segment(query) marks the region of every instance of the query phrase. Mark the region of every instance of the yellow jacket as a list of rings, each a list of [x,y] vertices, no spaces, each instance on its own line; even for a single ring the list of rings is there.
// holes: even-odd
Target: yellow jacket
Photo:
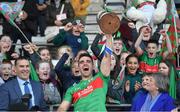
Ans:
[[[88,13],[87,9],[86,11],[87,8],[90,4],[90,0],[83,0],[83,1],[82,5],[80,1],[82,0],[71,0],[71,3],[73,7],[75,14],[75,16],[79,17],[80,16],[86,16]]]

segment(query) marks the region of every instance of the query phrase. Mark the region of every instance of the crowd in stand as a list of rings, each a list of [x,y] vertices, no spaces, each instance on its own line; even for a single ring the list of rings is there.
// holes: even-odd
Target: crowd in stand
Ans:
[[[86,18],[88,13],[87,8],[90,4],[90,0],[1,0],[1,2],[14,2],[25,1],[21,14],[14,21],[25,35],[25,36],[14,26],[1,15],[0,16],[3,20],[3,34],[0,35],[0,110],[49,110],[48,105],[60,104],[57,111],[66,111],[73,104],[75,111],[106,111],[106,104],[131,104],[131,111],[177,111],[180,102],[180,74],[176,69],[178,64],[177,60],[179,53],[179,49],[174,52],[172,42],[167,32],[164,20],[157,24],[152,24],[148,14],[147,20],[144,25],[137,26],[138,19],[133,19],[123,16],[121,20],[121,24],[117,31],[113,34],[107,34],[101,31],[97,34],[90,47],[88,43],[88,38],[85,32]],[[37,35],[39,30],[41,36],[45,36],[45,32],[47,24],[59,26],[64,26],[64,28],[59,30],[59,33],[53,38],[52,43],[60,48],[57,51],[58,62],[53,66],[50,51],[47,47],[39,47],[30,42],[33,35]],[[16,43],[18,38],[22,41],[23,53],[15,53],[15,46],[11,43]],[[143,5],[151,5],[153,2],[147,2]],[[164,50],[164,45],[167,48]]]

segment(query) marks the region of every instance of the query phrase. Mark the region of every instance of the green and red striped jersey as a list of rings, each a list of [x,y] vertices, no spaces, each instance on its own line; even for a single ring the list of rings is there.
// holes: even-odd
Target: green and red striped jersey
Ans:
[[[154,58],[149,58],[146,52],[144,54],[139,57],[140,63],[140,64],[139,68],[141,72],[146,73],[154,73],[158,72],[158,66],[162,59],[162,56],[158,55]]]
[[[110,78],[108,77],[102,76],[104,75],[100,72],[99,71],[96,75],[89,80],[83,80],[81,81],[77,84],[69,88],[66,93],[65,96],[64,100],[71,102],[73,102],[74,106],[74,111],[106,111],[106,107],[105,105],[106,99],[106,95],[108,87],[108,82]]]

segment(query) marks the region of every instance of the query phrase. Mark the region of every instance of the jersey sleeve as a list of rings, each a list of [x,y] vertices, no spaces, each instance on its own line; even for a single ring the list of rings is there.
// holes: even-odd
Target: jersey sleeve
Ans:
[[[72,88],[70,87],[66,92],[65,97],[64,95],[64,100],[70,102],[72,102]]]
[[[100,70],[97,74],[97,76],[101,77],[103,81],[108,83],[109,79],[110,81],[110,76],[107,77],[103,75],[103,74]]]

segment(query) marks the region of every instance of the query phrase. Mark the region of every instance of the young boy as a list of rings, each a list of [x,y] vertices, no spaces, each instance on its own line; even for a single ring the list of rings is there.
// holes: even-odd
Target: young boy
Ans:
[[[158,72],[158,65],[161,61],[161,60],[166,58],[170,52],[171,54],[172,52],[172,47],[168,36],[165,31],[166,30],[161,30],[160,33],[166,41],[166,46],[167,44],[168,51],[165,52],[164,51],[163,56],[161,56],[157,54],[158,50],[159,52],[158,45],[157,41],[151,39],[147,42],[146,51],[145,53],[141,48],[140,45],[141,41],[142,43],[144,33],[143,31],[141,32],[139,37],[138,38],[135,43],[135,48],[138,56],[141,56],[139,57],[140,63],[140,68],[139,66],[140,71],[147,73],[154,73]]]
[[[12,65],[11,61],[5,59],[2,61],[1,68],[1,73],[2,71],[1,77],[5,83],[12,79],[13,79],[12,72]]]
[[[74,57],[77,55],[78,51],[83,50],[87,50],[88,48],[88,39],[84,32],[84,23],[83,25],[82,20],[74,20],[71,24],[70,22],[65,25],[64,29],[61,29],[59,33],[60,34],[57,34],[53,40],[54,45],[60,46],[65,45],[66,45],[70,46],[74,55]]]

